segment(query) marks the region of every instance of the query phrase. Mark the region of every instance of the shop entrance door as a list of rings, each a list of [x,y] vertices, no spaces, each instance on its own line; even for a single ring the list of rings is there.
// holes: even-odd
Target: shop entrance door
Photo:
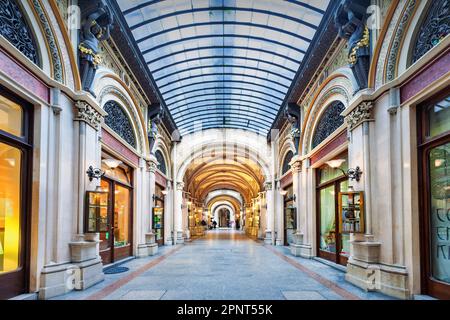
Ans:
[[[338,200],[339,192],[344,192],[348,191],[348,179],[343,173],[347,168],[347,154],[337,157],[343,160],[342,170],[330,168],[327,164],[317,170],[317,179],[318,183],[316,196],[317,202],[316,206],[317,210],[317,236],[318,250],[317,255],[320,257],[342,265],[346,265],[349,254],[349,234],[343,234],[339,228],[339,215]]]
[[[107,178],[102,178],[101,185],[102,189],[108,191],[109,201],[108,200],[107,221],[108,221],[106,231],[100,232],[100,255],[104,265],[123,259],[132,255],[132,245],[131,241],[132,237],[132,219],[131,196],[132,192],[131,188],[120,183]]]

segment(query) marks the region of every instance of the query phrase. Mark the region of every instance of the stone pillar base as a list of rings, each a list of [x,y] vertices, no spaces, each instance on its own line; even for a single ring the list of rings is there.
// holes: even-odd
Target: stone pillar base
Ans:
[[[101,260],[97,253],[98,242],[98,235],[89,234],[84,238],[78,235],[78,240],[69,244],[71,251],[71,263],[53,264],[45,265],[41,273],[39,295],[39,299],[49,299],[69,292],[73,290],[84,290],[104,280],[103,265]]]
[[[290,244],[290,250],[292,255],[298,257],[300,257],[310,259],[313,257],[312,251],[312,247],[310,245],[302,244]]]
[[[272,244],[272,231],[270,230],[266,230],[265,233],[264,243],[268,245]]]
[[[137,258],[144,258],[144,257],[156,255],[158,251],[158,245],[155,243],[151,244],[146,244],[138,245],[137,252]]]
[[[406,269],[407,268],[395,266],[388,266],[377,264],[371,264],[355,260],[350,258],[347,265],[347,272],[345,278],[347,281],[367,291],[376,291],[381,292],[387,295],[401,299],[411,299],[412,297],[408,287],[408,275]]]
[[[347,281],[367,291],[377,291],[401,299],[410,299],[411,295],[408,288],[408,274],[406,268],[401,266],[390,266],[379,263],[379,255],[381,243],[373,241],[373,236],[369,235],[353,235],[350,242],[351,248],[351,255],[348,260],[347,271],[345,278]]]
[[[48,265],[43,268],[40,279],[40,286],[38,298],[41,300],[45,300],[71,292],[73,290],[84,290],[104,280],[103,265],[99,258],[95,258],[95,259],[78,263],[71,263],[55,265]]]
[[[184,242],[183,232],[181,231],[177,231],[177,244],[183,244]]]

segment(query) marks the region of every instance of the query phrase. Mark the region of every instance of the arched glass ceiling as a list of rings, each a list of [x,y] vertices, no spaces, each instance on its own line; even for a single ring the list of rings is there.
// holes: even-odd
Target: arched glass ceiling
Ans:
[[[280,108],[329,4],[329,0],[181,0],[117,0],[126,20],[162,95],[181,133],[185,134],[207,128],[239,128],[267,134]]]

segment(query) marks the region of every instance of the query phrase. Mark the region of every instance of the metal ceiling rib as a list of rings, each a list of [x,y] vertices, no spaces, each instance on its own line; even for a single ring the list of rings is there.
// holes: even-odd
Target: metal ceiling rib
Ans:
[[[165,102],[182,134],[209,128],[237,128],[267,134],[317,31],[329,4],[329,0],[318,1],[312,0],[298,1],[290,0],[116,0]]]

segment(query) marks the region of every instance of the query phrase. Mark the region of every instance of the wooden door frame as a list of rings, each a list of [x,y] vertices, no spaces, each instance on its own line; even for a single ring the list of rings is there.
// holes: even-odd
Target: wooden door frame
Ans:
[[[3,291],[0,287],[0,299],[9,298],[22,293],[28,292],[30,283],[31,242],[31,229],[32,187],[33,153],[34,108],[32,104],[18,97],[11,92],[0,85],[0,95],[20,105],[23,113],[23,137],[18,137],[0,130],[0,142],[11,146],[21,151],[20,188],[20,223],[19,264],[21,267],[17,270],[0,276],[9,286],[5,285]],[[13,280],[20,281],[20,283],[12,284]]]
[[[348,180],[348,177],[344,176],[340,176],[323,183],[316,186],[316,222],[317,220],[316,230],[317,256],[331,261],[337,264],[346,265],[348,258],[340,254],[342,247],[342,236],[339,227],[339,207],[338,200],[340,189],[340,184]],[[327,252],[320,249],[321,218],[320,191],[323,189],[329,187],[333,185],[335,194],[334,196],[335,206],[335,229],[336,249],[336,253]],[[316,181],[319,181],[320,168],[316,168]]]
[[[450,299],[450,285],[437,280],[432,280],[431,252],[430,247],[431,238],[430,233],[430,219],[431,215],[430,208],[431,204],[430,199],[430,192],[429,161],[428,157],[431,150],[432,149],[450,142],[450,132],[446,132],[435,137],[430,138],[426,138],[428,127],[426,114],[426,107],[438,102],[447,97],[449,88],[447,88],[444,92],[418,105],[416,110],[417,116],[418,154],[419,198],[419,202],[420,242],[421,286],[422,293],[432,295],[442,299]]]

